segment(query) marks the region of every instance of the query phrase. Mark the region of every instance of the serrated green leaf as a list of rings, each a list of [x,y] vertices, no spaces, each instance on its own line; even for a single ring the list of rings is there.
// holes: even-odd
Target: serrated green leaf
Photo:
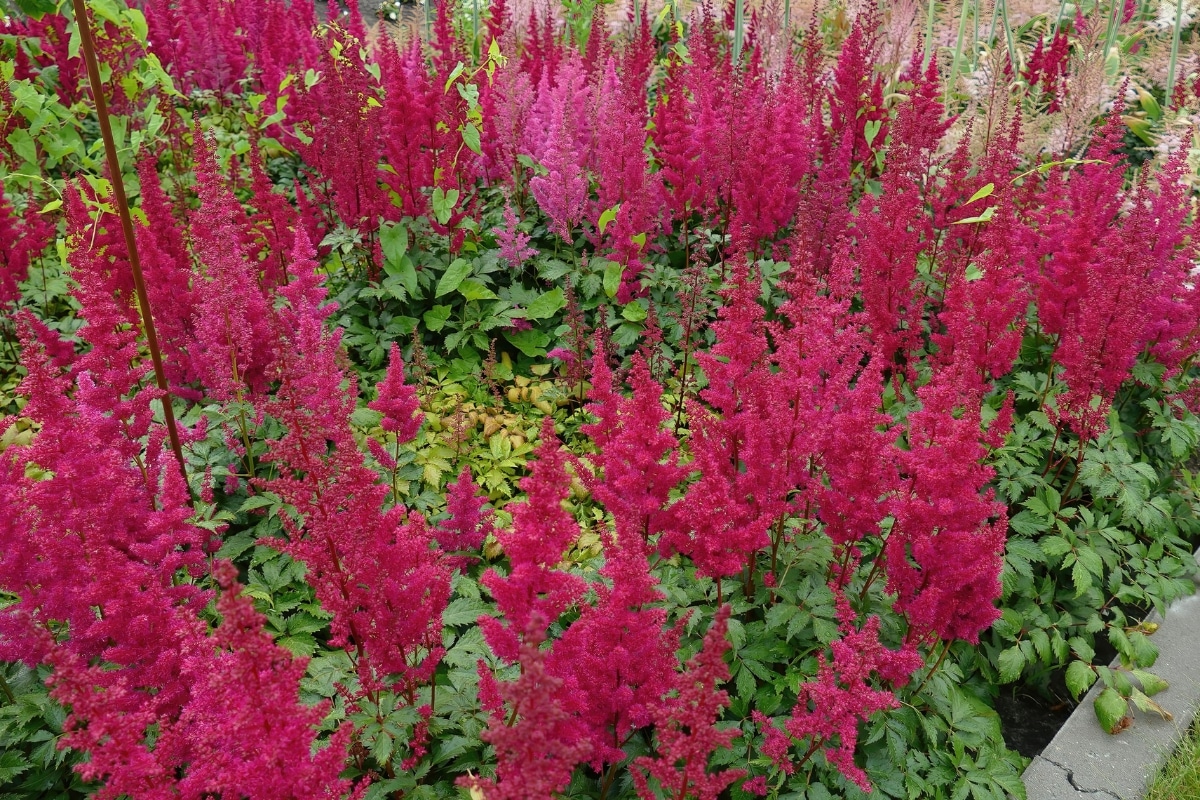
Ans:
[[[1153,673],[1139,669],[1134,669],[1130,672],[1140,682],[1143,692],[1148,696],[1152,696],[1169,688],[1169,682]]]
[[[449,266],[439,281],[436,288],[435,297],[440,297],[456,290],[465,278],[472,273],[473,266],[471,262],[462,258],[456,258]]]
[[[1134,689],[1130,698],[1136,707],[1144,712],[1152,712],[1161,716],[1165,721],[1173,721],[1173,714],[1155,701],[1150,699],[1146,694],[1141,691]]]
[[[425,324],[428,329],[433,332],[440,331],[449,319],[452,312],[452,307],[445,305],[436,305],[424,313],[423,318]]]
[[[1127,726],[1128,705],[1125,699],[1114,688],[1105,688],[1096,698],[1093,705],[1097,717],[1103,729],[1110,734],[1115,734]]]
[[[1067,668],[1065,676],[1065,682],[1068,689],[1077,701],[1087,691],[1096,680],[1096,673],[1091,666],[1081,661],[1073,661]]]
[[[560,288],[555,288],[542,294],[529,303],[525,310],[525,317],[532,320],[549,318],[566,305],[564,291]]]
[[[1026,657],[1019,646],[1012,646],[1002,651],[997,660],[997,665],[999,672],[999,679],[1002,684],[1013,682],[1019,678],[1026,664]]]

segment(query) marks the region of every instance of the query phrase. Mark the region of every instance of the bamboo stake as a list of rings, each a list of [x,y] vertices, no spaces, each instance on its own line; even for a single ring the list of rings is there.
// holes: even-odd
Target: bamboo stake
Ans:
[[[72,0],[81,41],[81,46],[96,107],[99,125],[111,178],[112,189],[126,244],[143,326],[151,356],[157,385],[163,393],[162,407],[172,450],[177,460],[186,486],[187,478],[183,453],[171,402],[171,398],[137,249],[134,231],[101,79],[90,23],[86,11],[85,0]]]

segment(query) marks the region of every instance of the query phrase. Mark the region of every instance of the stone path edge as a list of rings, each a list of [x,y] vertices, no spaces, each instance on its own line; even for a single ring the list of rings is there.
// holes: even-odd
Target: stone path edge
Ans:
[[[1200,594],[1194,594],[1169,605],[1165,620],[1155,612],[1148,619],[1161,625],[1152,637],[1161,652],[1152,671],[1169,682],[1169,688],[1154,698],[1175,716],[1172,722],[1136,710],[1133,725],[1118,735],[1108,735],[1100,726],[1093,709],[1093,701],[1101,688],[1098,683],[1091,689],[1048,746],[1030,764],[1023,775],[1028,800],[1142,800],[1148,784],[1190,726],[1200,706]]]

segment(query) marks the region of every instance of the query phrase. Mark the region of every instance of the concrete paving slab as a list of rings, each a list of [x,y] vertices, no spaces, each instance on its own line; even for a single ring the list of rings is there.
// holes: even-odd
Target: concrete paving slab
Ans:
[[[1190,725],[1200,704],[1200,595],[1193,595],[1170,605],[1165,620],[1153,613],[1149,619],[1161,624],[1151,640],[1159,647],[1160,655],[1152,671],[1169,682],[1169,688],[1154,698],[1175,716],[1173,721],[1166,721],[1155,715],[1137,711],[1132,726],[1114,736],[1104,732],[1096,718],[1092,703],[1101,686],[1094,686],[1046,749],[1032,762],[1023,775],[1029,800],[1139,800],[1144,797],[1148,783]]]

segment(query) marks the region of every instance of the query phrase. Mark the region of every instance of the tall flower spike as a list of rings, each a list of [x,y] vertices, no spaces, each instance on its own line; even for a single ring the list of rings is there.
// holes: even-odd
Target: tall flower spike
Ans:
[[[405,383],[404,374],[404,364],[398,343],[392,342],[389,365],[385,378],[377,387],[377,399],[368,404],[368,408],[378,411],[382,414],[381,427],[386,431],[396,435],[397,442],[405,443],[414,439],[418,433],[423,420],[423,415],[419,409],[419,402],[415,388]]]

